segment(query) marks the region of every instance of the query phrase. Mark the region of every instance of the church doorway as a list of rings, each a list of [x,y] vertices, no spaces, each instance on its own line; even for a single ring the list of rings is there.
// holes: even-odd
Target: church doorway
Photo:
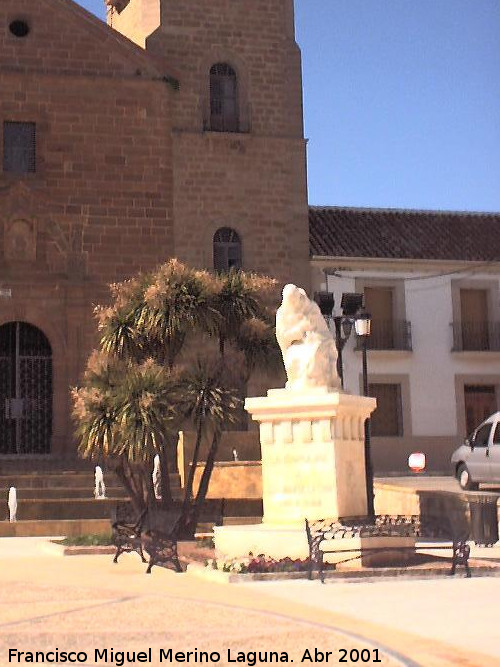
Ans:
[[[25,322],[10,322],[0,326],[0,455],[37,455],[50,453],[52,426],[52,351],[49,341],[41,330]]]

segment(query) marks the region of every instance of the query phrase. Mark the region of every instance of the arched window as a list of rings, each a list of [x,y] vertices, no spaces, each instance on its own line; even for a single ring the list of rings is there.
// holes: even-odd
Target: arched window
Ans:
[[[210,130],[221,132],[239,132],[239,116],[238,89],[236,73],[231,66],[226,63],[217,63],[212,66],[210,70]]]
[[[215,232],[213,240],[213,254],[214,270],[218,272],[227,272],[231,269],[242,269],[242,256],[241,241],[239,236],[236,231],[230,228],[224,227]]]

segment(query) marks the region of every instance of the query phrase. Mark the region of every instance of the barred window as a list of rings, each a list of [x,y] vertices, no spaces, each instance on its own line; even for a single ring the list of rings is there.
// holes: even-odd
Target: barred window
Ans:
[[[22,173],[32,173],[36,171],[36,124],[32,122],[21,122],[5,121],[3,125],[3,169],[5,172]]]
[[[224,273],[230,271],[231,268],[238,269],[242,269],[242,254],[241,241],[239,236],[235,230],[230,228],[224,227],[216,231],[213,238],[213,262],[215,271]]]
[[[225,132],[238,132],[239,128],[238,87],[236,74],[233,68],[229,65],[225,63],[217,63],[212,66],[210,70],[210,128],[212,131]]]
[[[377,406],[372,415],[371,422],[371,433],[375,436],[390,436],[395,437],[403,435],[402,413],[401,388],[401,384],[393,384],[377,383],[369,385],[369,395],[377,398]]]

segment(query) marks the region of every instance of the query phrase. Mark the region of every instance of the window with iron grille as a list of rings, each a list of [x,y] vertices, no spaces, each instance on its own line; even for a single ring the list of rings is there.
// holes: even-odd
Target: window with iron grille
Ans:
[[[242,255],[241,242],[239,236],[235,230],[224,227],[216,231],[213,240],[213,255],[214,271],[225,273],[233,269],[242,269]]]
[[[236,74],[232,67],[226,63],[217,63],[210,68],[210,130],[221,132],[239,132],[238,86]]]
[[[395,437],[403,435],[402,413],[401,388],[400,384],[377,383],[369,385],[369,395],[377,398],[377,406],[372,415],[371,422],[371,432],[373,436],[390,436]]]
[[[3,128],[3,168],[4,172],[20,173],[33,173],[36,169],[36,124],[32,122],[24,122],[4,121]]]

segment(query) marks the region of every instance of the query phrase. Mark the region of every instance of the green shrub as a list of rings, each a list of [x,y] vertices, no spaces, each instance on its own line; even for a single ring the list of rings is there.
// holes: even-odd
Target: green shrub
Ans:
[[[94,534],[86,534],[88,535],[73,536],[69,536],[63,539],[61,542],[64,546],[107,546],[112,545],[112,537],[110,534],[106,535]]]

